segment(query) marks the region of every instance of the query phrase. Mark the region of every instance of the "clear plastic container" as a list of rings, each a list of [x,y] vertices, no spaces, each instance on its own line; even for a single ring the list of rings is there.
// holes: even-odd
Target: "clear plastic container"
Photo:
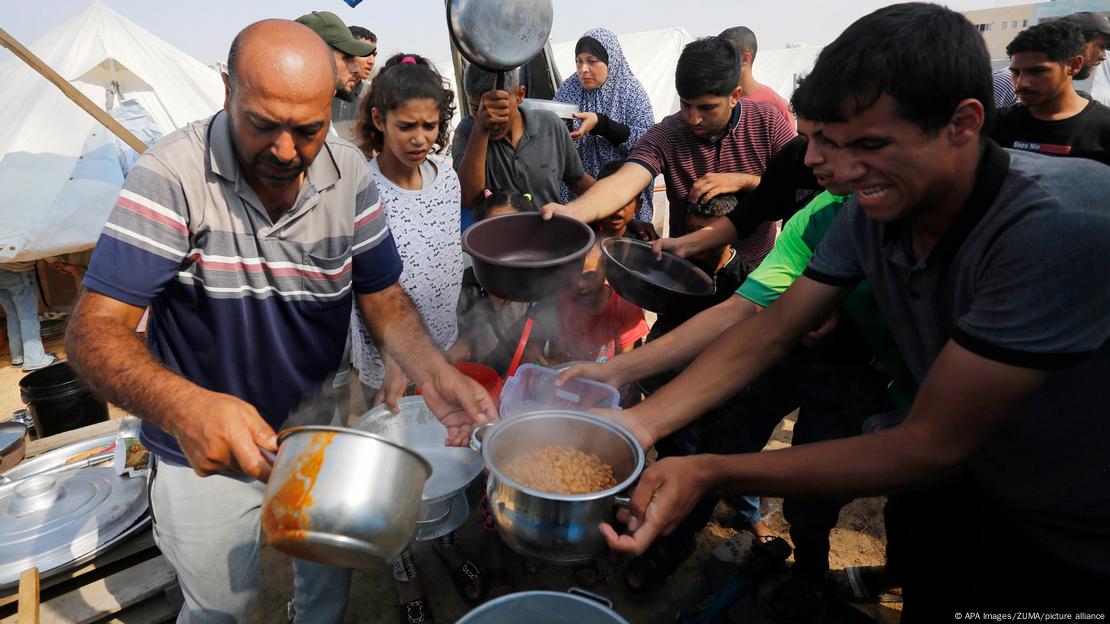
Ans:
[[[519,367],[515,374],[506,381],[501,393],[500,416],[504,419],[536,411],[548,409],[566,409],[586,411],[596,407],[605,408],[618,408],[620,399],[618,390],[610,385],[587,379],[572,379],[561,387],[556,387],[555,382],[560,375],[559,371],[531,364],[524,364]]]

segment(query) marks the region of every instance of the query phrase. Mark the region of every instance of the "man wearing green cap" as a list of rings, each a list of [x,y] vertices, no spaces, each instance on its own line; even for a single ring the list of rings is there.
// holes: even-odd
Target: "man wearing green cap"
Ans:
[[[367,57],[376,50],[376,45],[354,37],[344,22],[336,14],[326,11],[314,11],[300,17],[296,21],[308,27],[318,34],[331,48],[334,55],[337,72],[336,91],[335,97],[348,102],[354,101],[357,97],[354,88],[358,81],[359,62],[357,57]]]

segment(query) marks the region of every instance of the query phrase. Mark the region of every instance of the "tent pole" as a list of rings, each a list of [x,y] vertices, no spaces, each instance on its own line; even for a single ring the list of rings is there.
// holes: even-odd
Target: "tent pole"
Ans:
[[[4,30],[0,27],[0,44],[7,48],[37,72],[57,87],[70,99],[127,144],[139,153],[143,153],[148,148],[142,141],[92,101]]]
[[[452,64],[456,81],[456,87],[457,109],[460,113],[460,117],[464,119],[471,116],[468,103],[465,97],[465,91],[463,79],[464,71],[464,66],[462,57],[455,45],[453,38],[449,36],[449,40],[452,60]],[[445,7],[449,9],[451,0],[445,0]]]

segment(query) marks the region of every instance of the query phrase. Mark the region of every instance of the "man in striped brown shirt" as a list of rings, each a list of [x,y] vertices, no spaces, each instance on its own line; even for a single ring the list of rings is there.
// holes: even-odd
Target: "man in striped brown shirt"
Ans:
[[[635,147],[621,169],[566,206],[549,204],[542,209],[546,218],[557,212],[592,222],[616,212],[660,174],[665,178],[670,209],[670,237],[685,234],[687,206],[706,202],[720,194],[746,192],[756,188],[771,157],[796,135],[788,123],[773,105],[760,102],[740,101],[738,52],[730,43],[718,37],[706,37],[687,45],[679,60],[676,71],[676,88],[680,98],[680,111],[668,116],[651,128]],[[763,222],[750,236],[737,242],[738,253],[746,262],[757,263],[772,249],[775,234],[773,222]]]

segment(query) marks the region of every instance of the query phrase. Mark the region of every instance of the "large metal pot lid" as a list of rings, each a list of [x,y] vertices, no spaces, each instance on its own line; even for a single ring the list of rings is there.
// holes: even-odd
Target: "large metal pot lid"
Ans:
[[[0,499],[0,585],[18,579],[21,572],[31,567],[48,570],[92,552],[117,536],[147,511],[146,479],[119,476],[112,467],[91,467],[73,471],[27,478]]]
[[[383,405],[368,411],[353,424],[354,429],[378,435],[421,455],[433,466],[432,474],[425,484],[422,501],[432,501],[453,495],[464,488],[481,473],[484,465],[480,454],[466,447],[445,447],[446,429],[426,404],[422,397],[405,397],[398,400],[399,413],[395,414]]]

